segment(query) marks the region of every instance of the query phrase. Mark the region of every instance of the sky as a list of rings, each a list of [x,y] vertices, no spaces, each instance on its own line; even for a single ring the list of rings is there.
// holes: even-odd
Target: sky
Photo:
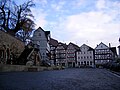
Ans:
[[[34,4],[35,2],[35,7],[31,8],[32,12],[34,16],[34,20],[36,24],[36,29],[39,27],[43,28],[46,31],[51,31],[51,37],[59,41],[60,42],[67,43],[72,42],[80,46],[83,44],[86,44],[94,48],[101,42],[106,43],[104,44],[109,45],[110,42],[111,44],[111,46],[116,47],[120,44],[118,41],[120,36],[120,0],[33,0]],[[20,1],[15,3],[18,3],[27,2],[25,1],[27,0],[18,0]]]

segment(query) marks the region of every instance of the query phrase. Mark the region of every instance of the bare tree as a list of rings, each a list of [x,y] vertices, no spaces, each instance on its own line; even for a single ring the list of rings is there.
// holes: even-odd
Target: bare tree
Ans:
[[[8,22],[10,17],[10,12],[8,4],[8,2],[11,2],[8,0],[2,0],[4,1],[0,1],[0,26],[6,30],[8,26]]]
[[[20,37],[24,38],[23,40],[23,42],[25,38],[26,40],[26,36],[29,36],[29,33],[34,29],[35,25],[34,21],[33,20],[34,17],[31,12],[31,7],[35,6],[35,4],[31,1],[33,0],[30,0],[26,2],[21,5],[17,5],[16,3],[11,1],[12,0],[1,0],[0,3],[0,27],[6,31],[11,32],[12,32],[12,34],[16,35],[17,32],[18,33],[19,30],[21,30],[25,33],[22,34],[25,34]],[[17,34],[17,35],[21,35],[19,34]]]

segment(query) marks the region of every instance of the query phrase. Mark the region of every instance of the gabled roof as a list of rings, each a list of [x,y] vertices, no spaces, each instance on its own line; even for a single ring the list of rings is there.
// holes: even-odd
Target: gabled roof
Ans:
[[[42,30],[44,32],[47,39],[48,41],[48,36],[50,33],[50,31],[44,31],[40,26],[36,31]]]
[[[71,44],[72,44],[75,49],[78,50],[81,48],[77,45],[71,42],[70,42],[68,46]]]
[[[56,47],[57,47],[58,43],[58,41],[52,38],[50,38],[50,45],[52,45]]]
[[[87,50],[90,51],[93,50],[91,51],[95,50],[91,47],[85,44],[89,49]]]
[[[40,27],[36,30],[38,31],[39,30],[43,30],[41,31],[46,32]]]
[[[63,48],[66,49],[67,49],[67,45],[61,42],[59,42],[58,45],[61,44],[61,46],[65,47]]]
[[[63,46],[66,50],[67,49],[67,45],[65,44],[63,44]]]
[[[94,49],[90,47],[89,48],[88,52],[89,51],[93,51]]]
[[[46,33],[44,34],[46,35],[50,34],[50,31],[45,31],[40,27],[36,30],[41,30]]]
[[[101,45],[105,46],[106,48],[110,48],[108,46],[101,42],[98,46],[97,44],[97,47],[94,49],[96,49]]]
[[[91,47],[85,44],[83,44],[80,48],[80,50],[82,46],[87,46],[88,47],[88,51],[93,51],[95,50]]]

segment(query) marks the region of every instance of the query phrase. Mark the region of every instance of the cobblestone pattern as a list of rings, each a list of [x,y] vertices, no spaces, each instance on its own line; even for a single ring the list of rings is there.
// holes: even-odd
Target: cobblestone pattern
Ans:
[[[50,71],[32,72],[12,72],[0,73],[0,90],[120,90],[120,78],[118,77],[117,77],[108,71],[104,69],[66,69],[64,70],[58,70]]]

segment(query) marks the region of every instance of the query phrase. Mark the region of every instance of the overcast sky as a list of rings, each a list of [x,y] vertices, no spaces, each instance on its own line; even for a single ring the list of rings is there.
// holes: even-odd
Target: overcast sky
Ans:
[[[105,43],[107,46],[110,42],[111,44],[111,46],[116,46],[116,48],[119,44],[118,40],[120,36],[120,0],[33,0],[33,1],[36,5],[33,9],[32,7],[32,12],[35,17],[36,28],[41,27],[46,31],[51,31],[51,37],[58,40],[59,41],[66,43],[72,42],[80,46],[83,44],[86,44],[94,48],[101,42]],[[23,2],[27,0],[22,0]]]

